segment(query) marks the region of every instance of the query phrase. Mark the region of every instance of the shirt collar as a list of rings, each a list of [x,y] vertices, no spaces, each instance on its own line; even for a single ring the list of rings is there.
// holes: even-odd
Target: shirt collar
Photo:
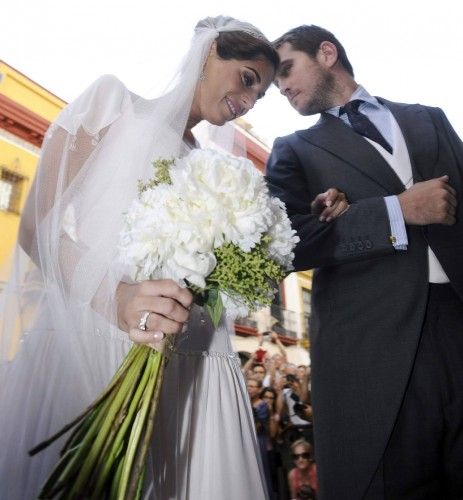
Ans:
[[[360,85],[359,84],[351,96],[349,102],[356,99],[360,99],[373,106],[376,108],[381,108],[380,104],[375,97],[371,96],[365,89],[365,88]],[[325,112],[333,115],[339,117],[339,113],[341,106],[336,106],[326,110]]]

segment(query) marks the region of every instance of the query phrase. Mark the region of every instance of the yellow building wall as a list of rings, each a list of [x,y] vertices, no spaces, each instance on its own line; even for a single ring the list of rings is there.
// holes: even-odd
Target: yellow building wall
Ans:
[[[38,155],[28,151],[15,144],[10,142],[6,139],[0,137],[0,167],[3,166],[25,177],[22,188],[20,203],[20,213],[21,213],[35,173]],[[3,266],[2,265],[10,254],[16,242],[20,219],[20,215],[15,213],[0,210],[0,270]],[[0,279],[4,280],[5,276],[0,276]]]
[[[304,315],[307,312],[304,310],[303,293],[303,289],[312,290],[312,278],[313,270],[303,271],[297,272],[297,278],[299,290],[299,297],[300,311],[301,311],[304,323],[308,320]],[[306,349],[310,349],[310,342],[308,337],[304,336],[299,342],[300,346]],[[305,326],[308,328],[308,325]]]
[[[312,270],[308,270],[310,271],[301,271],[297,272],[298,281],[300,285],[301,288],[305,288],[311,290],[312,288]],[[300,296],[301,304],[301,309],[303,308],[302,293],[302,289],[301,291],[301,298]]]
[[[0,93],[25,107],[34,113],[49,121],[53,121],[66,103],[61,99],[54,95],[13,68],[0,60],[0,73],[2,77],[0,81]]]
[[[11,134],[0,128],[0,167],[4,167],[24,177],[19,204],[20,214],[0,210],[0,286],[7,278],[7,270],[5,265],[14,247],[17,237],[20,220],[20,215],[35,174],[39,153],[38,148]],[[66,103],[43,88],[4,62],[0,61],[0,93],[36,114],[50,122],[54,120]]]

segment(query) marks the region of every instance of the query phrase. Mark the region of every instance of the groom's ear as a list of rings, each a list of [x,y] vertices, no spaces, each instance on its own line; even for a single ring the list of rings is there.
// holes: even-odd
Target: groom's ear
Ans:
[[[338,59],[338,52],[336,46],[332,43],[328,41],[323,41],[320,45],[319,49],[317,53],[316,57],[319,63],[328,68],[332,68],[336,63]]]

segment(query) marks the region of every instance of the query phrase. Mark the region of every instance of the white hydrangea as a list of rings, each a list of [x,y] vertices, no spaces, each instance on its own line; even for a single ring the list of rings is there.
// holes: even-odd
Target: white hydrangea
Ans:
[[[125,218],[125,225],[120,236],[120,259],[132,272],[133,279],[170,278],[180,283],[186,280],[204,289],[206,279],[216,265],[214,250],[225,243],[237,244],[243,251],[248,252],[259,242],[264,234],[270,235],[269,256],[289,270],[293,258],[292,249],[297,240],[292,229],[283,204],[279,200],[270,197],[263,176],[254,166],[251,161],[212,150],[196,149],[177,161],[168,169],[172,184],[159,184],[145,191],[131,204]],[[223,295],[224,302],[233,310],[232,315],[246,315],[248,311],[244,305]]]
[[[272,224],[267,232],[271,239],[268,248],[269,256],[287,270],[293,270],[292,262],[294,258],[294,254],[293,250],[296,244],[299,242],[299,238],[291,227],[290,221],[287,215],[284,203],[279,198],[271,198],[270,205],[273,217]]]

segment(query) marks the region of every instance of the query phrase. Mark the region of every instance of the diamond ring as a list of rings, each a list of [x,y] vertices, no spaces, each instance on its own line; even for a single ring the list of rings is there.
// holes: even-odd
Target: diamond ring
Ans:
[[[152,311],[146,311],[142,313],[138,326],[138,329],[142,331],[146,331],[147,329],[147,324],[148,318]]]

